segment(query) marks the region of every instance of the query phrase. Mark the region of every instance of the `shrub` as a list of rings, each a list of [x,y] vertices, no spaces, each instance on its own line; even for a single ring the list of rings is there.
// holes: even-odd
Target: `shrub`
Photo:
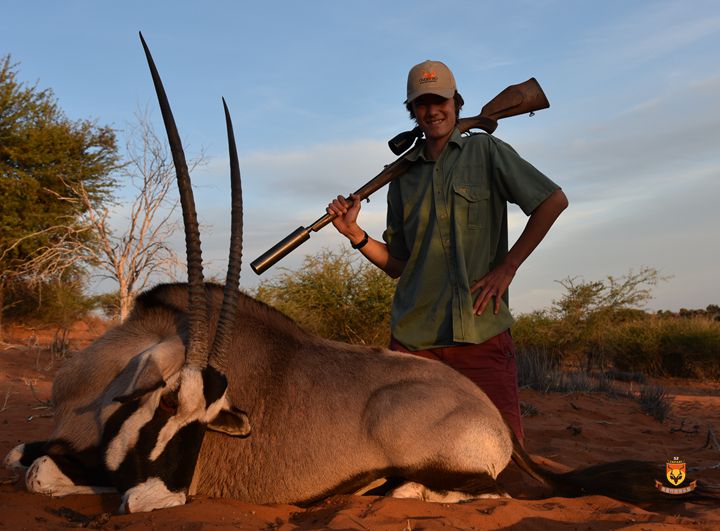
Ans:
[[[7,295],[9,309],[5,312],[8,320],[16,322],[23,322],[47,325],[52,324],[64,329],[84,317],[94,308],[94,300],[84,294],[82,278],[65,278],[43,283],[13,283]]]
[[[610,380],[602,374],[594,377],[585,372],[566,370],[557,365],[556,361],[544,351],[533,349],[518,348],[517,362],[518,372],[518,383],[520,387],[528,387],[545,393],[550,392],[602,392],[612,395],[616,395],[616,389]]]
[[[670,401],[664,388],[657,386],[644,386],[641,390],[637,399],[643,412],[651,416],[658,421],[663,421],[669,415],[671,408]]]
[[[653,318],[642,322],[628,322],[609,330],[606,339],[606,347],[616,367],[621,370],[642,372],[655,376],[666,376],[720,379],[720,322],[704,317],[683,318],[659,316]]]
[[[588,372],[596,366],[606,371],[609,362],[605,347],[605,335],[607,330],[619,323],[643,319],[647,314],[639,308],[651,298],[651,288],[662,279],[654,268],[644,267],[637,272],[629,271],[626,275],[619,277],[608,276],[605,280],[586,281],[571,277],[558,281],[565,291],[561,297],[553,302],[550,309],[519,317],[513,329],[513,335],[519,346],[543,349],[559,361],[584,368]]]
[[[391,303],[396,283],[382,271],[351,250],[346,245],[338,252],[325,249],[315,256],[306,256],[302,266],[296,271],[287,271],[278,277],[260,283],[256,292],[256,297],[285,313],[307,329],[324,337],[352,343],[387,345],[390,336],[389,325]]]

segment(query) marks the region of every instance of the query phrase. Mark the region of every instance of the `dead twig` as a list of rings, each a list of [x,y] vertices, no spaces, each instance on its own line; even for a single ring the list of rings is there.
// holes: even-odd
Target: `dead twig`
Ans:
[[[14,477],[8,478],[1,480],[0,481],[0,485],[11,485],[15,483],[20,479],[20,475],[15,473]]]
[[[678,432],[688,434],[694,435],[698,434],[700,429],[699,425],[697,425],[693,426],[692,430],[688,430],[684,429],[685,420],[684,418],[681,422],[681,423],[679,428],[670,428],[670,433],[674,433]]]
[[[12,394],[11,388],[8,388],[5,393],[4,399],[3,402],[2,407],[0,407],[0,412],[3,412],[7,410],[10,397],[13,393]]]
[[[32,380],[28,378],[23,378],[23,381],[30,390],[33,397],[40,405],[37,409],[49,409],[53,406],[50,400],[43,400],[38,397],[35,387],[37,380],[33,379]]]
[[[47,414],[31,415],[26,418],[27,422],[30,422],[35,419],[40,418],[52,418],[54,415],[50,413],[45,413]]]

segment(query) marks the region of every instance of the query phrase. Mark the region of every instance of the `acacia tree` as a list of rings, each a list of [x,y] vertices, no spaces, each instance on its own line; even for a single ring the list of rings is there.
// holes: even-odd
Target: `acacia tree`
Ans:
[[[174,166],[165,144],[157,136],[146,113],[137,112],[135,121],[130,127],[126,145],[126,161],[118,170],[118,180],[127,183],[127,190],[134,198],[128,209],[123,208],[116,202],[113,208],[93,202],[91,193],[80,183],[74,190],[74,195],[82,203],[86,225],[91,228],[97,245],[90,246],[83,252],[91,257],[98,276],[111,279],[117,283],[116,306],[120,319],[124,320],[130,312],[135,294],[146,287],[151,278],[158,274],[174,277],[175,267],[178,262],[175,251],[169,244],[170,238],[177,228],[177,222],[174,215],[178,204],[177,199],[169,200],[168,193],[175,185]],[[187,163],[191,171],[203,163],[205,158],[201,155]],[[123,227],[115,230],[111,225]]]
[[[7,55],[0,62],[0,205],[0,329],[1,333],[5,288],[10,282],[46,281],[75,269],[79,270],[90,257],[85,251],[93,248],[93,232],[86,222],[85,215],[89,207],[98,208],[111,194],[114,184],[111,174],[117,163],[115,134],[111,128],[99,126],[88,120],[73,121],[67,118],[59,107],[51,90],[26,85],[18,80],[17,67]],[[87,200],[81,202],[75,192],[83,189]]]

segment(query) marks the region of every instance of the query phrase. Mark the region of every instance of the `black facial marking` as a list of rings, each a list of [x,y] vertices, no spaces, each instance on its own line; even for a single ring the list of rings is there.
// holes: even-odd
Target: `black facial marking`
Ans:
[[[21,465],[28,467],[38,458],[47,455],[47,446],[52,441],[34,441],[36,442],[26,443],[23,446],[23,452],[19,461]]]
[[[209,405],[221,398],[227,388],[227,379],[225,375],[214,368],[208,365],[202,372],[204,397],[206,405]]]
[[[39,457],[46,456],[52,459],[63,474],[73,481],[74,485],[95,486],[111,486],[110,477],[103,463],[101,451],[95,445],[81,451],[73,449],[69,442],[61,439],[54,440],[42,441],[26,444],[21,461],[24,466],[28,466]]]

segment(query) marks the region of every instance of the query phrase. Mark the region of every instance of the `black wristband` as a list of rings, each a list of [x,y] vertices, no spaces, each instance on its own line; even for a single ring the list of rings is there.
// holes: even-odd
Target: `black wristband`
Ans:
[[[356,250],[358,250],[365,246],[368,242],[369,238],[368,234],[364,230],[364,236],[362,240],[356,244],[351,244],[351,247]]]

